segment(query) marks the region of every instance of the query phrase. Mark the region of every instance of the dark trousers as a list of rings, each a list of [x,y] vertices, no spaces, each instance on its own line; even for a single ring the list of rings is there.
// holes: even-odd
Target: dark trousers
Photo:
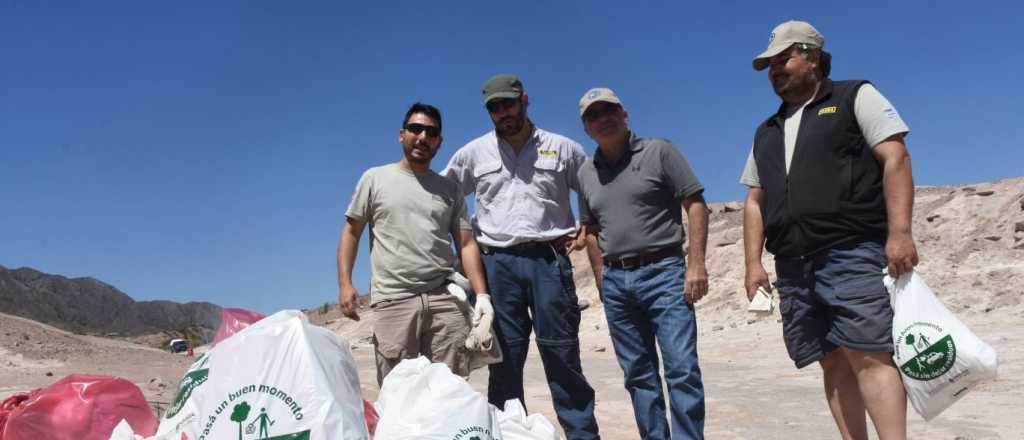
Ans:
[[[507,399],[519,399],[525,407],[523,380],[523,373],[529,347],[531,331],[536,331],[536,341],[549,386],[555,411],[568,439],[599,439],[598,429],[594,413],[595,392],[582,373],[578,336],[580,317],[571,264],[568,257],[551,246],[541,245],[525,249],[492,248],[482,256],[495,313],[494,330],[504,357],[503,362],[489,366],[488,400],[501,409]]]

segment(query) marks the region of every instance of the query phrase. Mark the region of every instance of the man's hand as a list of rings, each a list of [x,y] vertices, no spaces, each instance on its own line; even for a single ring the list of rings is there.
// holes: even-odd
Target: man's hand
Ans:
[[[888,274],[894,278],[898,278],[903,274],[911,272],[914,266],[918,265],[919,260],[916,247],[910,234],[893,234],[888,237],[885,248],[885,252],[888,262]]]
[[[348,286],[339,288],[339,304],[343,315],[358,322],[360,318],[357,312],[358,307],[357,302],[358,293],[354,287]]]
[[[489,294],[476,294],[476,303],[472,320],[473,325],[475,326],[480,323],[485,315],[491,315],[493,320],[494,311],[491,303]]]
[[[691,264],[687,266],[685,274],[685,285],[684,289],[686,300],[692,304],[697,302],[707,294],[708,290],[708,275],[704,264]]]
[[[748,300],[749,301],[753,299],[758,287],[763,287],[766,291],[771,292],[772,288],[767,273],[764,268],[760,263],[755,264],[747,264],[745,278],[745,289]]]

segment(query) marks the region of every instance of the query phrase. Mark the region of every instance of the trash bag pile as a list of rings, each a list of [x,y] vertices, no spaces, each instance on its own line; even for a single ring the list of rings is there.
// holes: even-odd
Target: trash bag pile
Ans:
[[[250,312],[228,310],[225,315],[227,327],[222,326],[219,343],[192,363],[178,384],[176,396],[161,419],[156,418],[139,387],[122,378],[86,375],[71,375],[46,388],[11,396],[0,403],[0,440],[199,440],[218,439],[262,440],[461,439],[559,440],[556,428],[541,415],[527,416],[518,401],[510,400],[502,412],[442,363],[432,363],[425,358],[404,360],[387,377],[375,404],[362,399],[357,367],[348,342],[328,330],[309,323],[303,312],[288,310],[266,317]]]

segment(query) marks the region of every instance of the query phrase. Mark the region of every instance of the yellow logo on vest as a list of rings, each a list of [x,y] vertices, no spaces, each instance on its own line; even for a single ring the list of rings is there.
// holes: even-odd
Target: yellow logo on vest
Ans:
[[[553,157],[558,155],[557,151],[555,150],[548,150],[540,149],[539,148],[538,153],[540,156]]]
[[[830,107],[825,107],[820,109],[818,112],[818,116],[837,113],[837,106],[828,106]]]

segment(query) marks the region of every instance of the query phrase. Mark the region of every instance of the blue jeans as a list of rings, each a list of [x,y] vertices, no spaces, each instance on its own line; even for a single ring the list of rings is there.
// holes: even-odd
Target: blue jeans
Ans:
[[[703,439],[705,412],[704,392],[698,363],[696,322],[693,306],[683,297],[685,264],[682,257],[668,257],[650,264],[628,270],[605,266],[603,280],[603,299],[609,330],[619,365],[623,369],[625,385],[631,397],[636,421],[642,439]],[[671,438],[667,421],[656,343],[661,349],[665,380],[671,406]]]
[[[525,407],[523,381],[523,373],[529,347],[531,331],[536,331],[536,341],[547,379],[557,417],[568,439],[599,439],[597,423],[594,414],[595,393],[584,377],[581,366],[578,334],[580,317],[571,264],[568,258],[550,247],[540,246],[527,250],[493,248],[482,256],[495,313],[494,329],[496,338],[503,354],[503,363],[489,365],[488,400],[501,409],[507,399],[519,399]]]

